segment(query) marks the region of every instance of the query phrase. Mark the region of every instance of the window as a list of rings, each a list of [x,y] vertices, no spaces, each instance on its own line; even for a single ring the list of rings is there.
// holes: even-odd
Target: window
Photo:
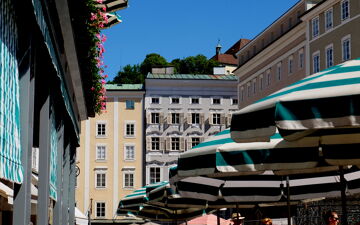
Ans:
[[[267,86],[270,86],[271,82],[271,74],[269,69],[267,72],[267,77],[266,75],[267,79]]]
[[[217,125],[221,124],[220,123],[220,120],[221,114],[215,113],[214,112],[212,119],[212,124]]]
[[[172,113],[171,116],[171,120],[172,124],[179,124],[180,122],[180,114],[178,113]]]
[[[247,93],[248,91],[248,97],[252,96],[251,95],[251,88],[250,81],[247,85],[247,90],[248,88]]]
[[[97,145],[96,152],[96,160],[105,160],[106,158],[106,146],[104,145]]]
[[[135,160],[135,146],[133,145],[125,145],[125,152],[124,150],[125,155],[125,157],[124,155],[125,160]]]
[[[180,138],[178,137],[172,137],[171,140],[171,150],[180,150]]]
[[[245,90],[243,86],[241,89],[241,101],[244,101],[245,94]]]
[[[212,100],[212,104],[217,105],[221,104],[221,99],[219,98],[213,98]]]
[[[96,179],[96,188],[105,188],[106,186],[106,170],[104,169],[98,169],[95,171]]]
[[[160,138],[158,137],[152,137],[151,140],[151,144],[152,148],[150,149],[155,150],[160,150]]]
[[[198,137],[192,137],[191,142],[191,147],[193,147],[199,144],[200,144],[200,138]]]
[[[199,104],[199,98],[191,98],[191,104]]]
[[[349,35],[345,37],[342,40],[342,53],[343,61],[349,60],[351,56],[351,52],[350,50],[351,44],[350,42],[351,40]]]
[[[281,74],[282,76],[281,71],[281,64],[280,62],[277,66],[276,74],[277,76],[277,80],[280,81],[281,79]]]
[[[333,26],[333,12],[332,8],[328,10],[325,13],[325,29],[326,31],[332,28]]]
[[[192,119],[191,122],[193,124],[199,124],[200,122],[200,114],[198,113],[192,113],[191,118]]]
[[[312,19],[312,37],[317,37],[319,34],[319,17],[315,17],[317,18]]]
[[[126,100],[126,109],[134,109],[135,108],[135,104],[134,100]]]
[[[158,97],[155,97],[151,98],[151,103],[154,104],[159,104],[160,102],[159,98]]]
[[[262,74],[261,73],[259,80],[259,89],[262,90],[263,90],[264,86],[264,79]]]
[[[134,186],[134,173],[130,172],[124,172],[124,188],[133,188]]]
[[[320,71],[320,55],[319,53],[315,53],[313,56],[313,73],[316,73]]]
[[[299,52],[299,68],[303,68],[304,66],[304,54],[301,50],[301,52]]]
[[[349,6],[350,8],[349,1],[350,0],[343,0],[341,3],[341,19],[344,20],[348,19],[350,15]]]
[[[106,136],[106,123],[97,123],[97,136]]]
[[[180,99],[178,97],[174,97],[172,98],[171,99],[171,104],[179,104],[180,103]]]
[[[160,123],[159,113],[151,113],[151,122],[152,124],[156,124]]]
[[[252,83],[252,86],[253,94],[257,93],[256,92],[256,79],[254,79]]]
[[[288,73],[291,74],[293,73],[293,57],[290,57],[288,61]]]
[[[105,202],[96,202],[96,217],[101,217],[101,218],[105,217],[105,212],[106,206]]]
[[[233,105],[237,105],[238,103],[238,99],[234,98],[232,100],[231,98],[232,104]]]
[[[331,45],[327,47],[326,50],[326,68],[330,68],[329,67],[333,66],[333,46]]]
[[[127,123],[126,126],[126,136],[134,136],[135,134],[135,124],[133,123]]]
[[[150,170],[150,184],[160,182],[161,175],[160,172],[160,167],[151,167]]]

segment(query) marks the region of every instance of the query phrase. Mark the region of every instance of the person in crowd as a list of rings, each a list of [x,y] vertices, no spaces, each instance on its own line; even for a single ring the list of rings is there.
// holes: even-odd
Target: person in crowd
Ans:
[[[272,220],[269,218],[265,218],[261,220],[261,224],[264,225],[272,225]]]
[[[327,211],[324,216],[325,224],[328,225],[339,225],[339,218],[338,214],[334,211],[330,211],[332,210],[328,211]]]
[[[231,219],[232,223],[229,224],[234,225],[243,225],[244,223],[244,218],[246,218],[240,215],[242,214],[238,213],[234,212],[236,213],[232,213]]]

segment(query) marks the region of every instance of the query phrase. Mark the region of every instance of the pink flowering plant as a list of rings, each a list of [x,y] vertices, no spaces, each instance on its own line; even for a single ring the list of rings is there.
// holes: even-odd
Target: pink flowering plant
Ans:
[[[91,36],[91,46],[88,53],[91,68],[89,68],[92,78],[91,82],[92,82],[90,90],[93,94],[93,101],[94,109],[95,113],[100,113],[106,109],[106,98],[105,80],[108,76],[103,72],[106,67],[103,61],[104,57],[103,55],[105,51],[104,44],[106,40],[106,36],[100,32],[102,28],[104,28],[108,22],[108,18],[106,14],[106,7],[99,7],[103,0],[87,0],[86,2],[89,9],[90,14],[87,23],[88,30]]]

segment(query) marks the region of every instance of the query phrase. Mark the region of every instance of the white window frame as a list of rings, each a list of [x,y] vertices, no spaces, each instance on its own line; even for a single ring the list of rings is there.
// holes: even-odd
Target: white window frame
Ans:
[[[221,105],[222,103],[222,98],[220,97],[212,97],[211,100],[211,104],[214,105]],[[214,103],[214,100],[219,100],[219,103]]]
[[[259,89],[260,91],[264,89],[264,77],[262,73],[259,77]]]
[[[98,143],[100,144],[96,144],[96,154],[95,152],[96,156],[96,161],[105,161],[107,158],[107,146],[106,144]],[[99,153],[98,155],[99,151],[99,147],[104,147],[104,158],[99,158]]]
[[[344,21],[350,18],[350,0],[342,0],[340,4],[341,16],[341,21]],[[347,17],[344,18],[344,4],[346,1],[348,6],[347,9]]]
[[[129,138],[134,138],[136,133],[136,121],[125,121],[124,128],[124,137]],[[127,131],[128,125],[131,126],[129,125],[133,125],[133,134],[128,134]]]
[[[151,118],[151,124],[159,124],[160,122],[160,113],[158,112],[152,112],[150,116]],[[157,118],[158,121],[156,121],[158,122],[154,121],[153,116],[154,115],[157,114],[158,115]]]
[[[171,124],[180,124],[180,113],[174,112],[172,113],[171,114]],[[178,116],[175,116],[176,115]]]
[[[294,73],[294,62],[292,54],[288,59],[288,74],[290,75]]]
[[[313,69],[312,67],[313,71],[313,75],[314,74],[320,71],[320,51],[317,51],[313,53],[312,57]],[[318,58],[317,64],[315,62],[315,57],[319,57]],[[317,69],[316,66],[316,64],[317,65]]]
[[[135,161],[136,154],[136,150],[135,145],[134,143],[125,143],[124,146],[124,161]],[[129,151],[128,147],[132,147],[133,155],[132,153],[133,157],[132,158],[130,157],[129,159],[128,155],[128,151]]]
[[[151,150],[154,151],[159,151],[161,147],[160,148],[161,142],[160,137],[151,137],[151,143],[150,141],[151,146]],[[156,143],[152,140],[156,138],[157,138],[158,142],[158,146],[157,144],[158,148],[159,149],[155,149],[154,150],[153,145],[154,147],[153,142]]]
[[[162,173],[162,168],[159,166],[150,166],[149,168],[148,166],[149,175],[149,179],[148,183],[150,184],[154,183],[159,182],[161,181]],[[158,178],[159,178],[157,182],[157,177],[158,176],[155,176],[155,182],[152,182],[152,176],[151,169],[156,169],[154,170],[158,169],[159,170],[159,174],[158,172],[159,177]],[[157,171],[155,171],[155,175],[156,175],[157,175]]]
[[[95,188],[98,189],[103,189],[107,188],[107,169],[105,168],[95,168]],[[97,180],[98,176],[99,175],[104,175],[104,178],[105,182],[104,186],[98,186],[98,181],[97,183],[98,179]]]
[[[239,102],[237,98],[231,98],[231,105],[238,105],[238,101]]]
[[[277,81],[281,81],[282,79],[282,63],[281,62],[277,64],[276,69],[276,77]]]
[[[201,104],[201,98],[198,96],[194,96],[190,98],[190,104],[195,105]],[[193,103],[193,99],[198,99],[198,103]]]
[[[161,98],[157,96],[152,96],[150,99],[150,104],[157,104],[155,105],[160,104],[161,104]],[[158,99],[158,103],[154,103],[153,100],[154,99]]]
[[[256,86],[256,78],[252,80],[252,92],[254,96],[256,93],[256,89],[257,91]]]
[[[135,171],[131,170],[124,170],[123,173],[123,188],[126,189],[134,189],[135,185]],[[133,180],[132,186],[126,185],[126,175],[132,175],[132,182]]]
[[[333,44],[331,44],[325,47],[325,51],[326,65],[325,63],[326,67],[327,68],[328,68],[334,65],[334,53]],[[329,59],[328,50],[330,50],[331,48],[331,65]]]
[[[215,125],[221,125],[221,113],[212,113],[212,124]]]
[[[104,201],[96,201],[95,204],[95,217],[98,218],[105,218],[106,216],[106,202]],[[98,216],[98,204],[104,204],[104,216]]]
[[[194,112],[192,113],[191,114],[191,124],[200,124],[200,113]],[[197,114],[197,117],[194,115]]]
[[[342,58],[343,61],[347,61],[347,60],[351,59],[351,36],[350,34],[345,36],[341,39]],[[345,53],[344,44],[345,41],[349,41],[349,45],[348,50],[349,58],[346,59],[344,53]]]
[[[180,151],[181,139],[180,137],[170,137],[171,143],[170,142],[171,146],[171,151]],[[174,138],[178,139],[177,146],[179,147],[176,149],[174,149],[174,144],[176,144],[174,140],[173,141]]]
[[[300,69],[304,68],[304,52],[302,48],[299,52],[299,67]]]
[[[107,137],[107,122],[105,121],[97,121],[96,124],[96,138],[103,138]],[[104,134],[99,134],[99,125],[104,125]]]
[[[319,16],[316,17],[311,20],[312,28],[312,36],[313,38],[318,37],[320,33],[319,20]]]
[[[329,9],[325,11],[324,16],[324,20],[325,26],[324,24],[325,30],[326,31],[328,31],[332,29],[333,27],[333,8],[329,8]],[[329,16],[330,14],[330,18]]]
[[[181,97],[179,96],[173,96],[171,97],[170,98],[170,104],[178,104],[176,105],[181,104]],[[174,99],[178,99],[178,103],[174,103],[173,101]]]
[[[191,149],[192,148],[197,145],[200,144],[201,140],[200,137],[191,137],[191,147],[192,145]],[[197,138],[198,139],[198,143],[196,144],[194,144],[194,138]]]

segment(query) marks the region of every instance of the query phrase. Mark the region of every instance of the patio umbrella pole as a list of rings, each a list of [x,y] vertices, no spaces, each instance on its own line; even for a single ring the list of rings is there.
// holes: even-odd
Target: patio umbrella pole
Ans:
[[[286,176],[286,180],[287,196],[287,201],[288,217],[288,225],[291,225],[291,215],[290,200],[290,189],[289,180],[289,176]]]
[[[342,210],[342,219],[341,223],[344,225],[348,225],[347,214],[347,209],[346,196],[345,192],[346,188],[346,181],[344,177],[344,173],[343,166],[339,166],[340,178],[341,192]]]
[[[220,221],[219,212],[219,208],[216,212],[217,216],[217,225],[220,225]]]

